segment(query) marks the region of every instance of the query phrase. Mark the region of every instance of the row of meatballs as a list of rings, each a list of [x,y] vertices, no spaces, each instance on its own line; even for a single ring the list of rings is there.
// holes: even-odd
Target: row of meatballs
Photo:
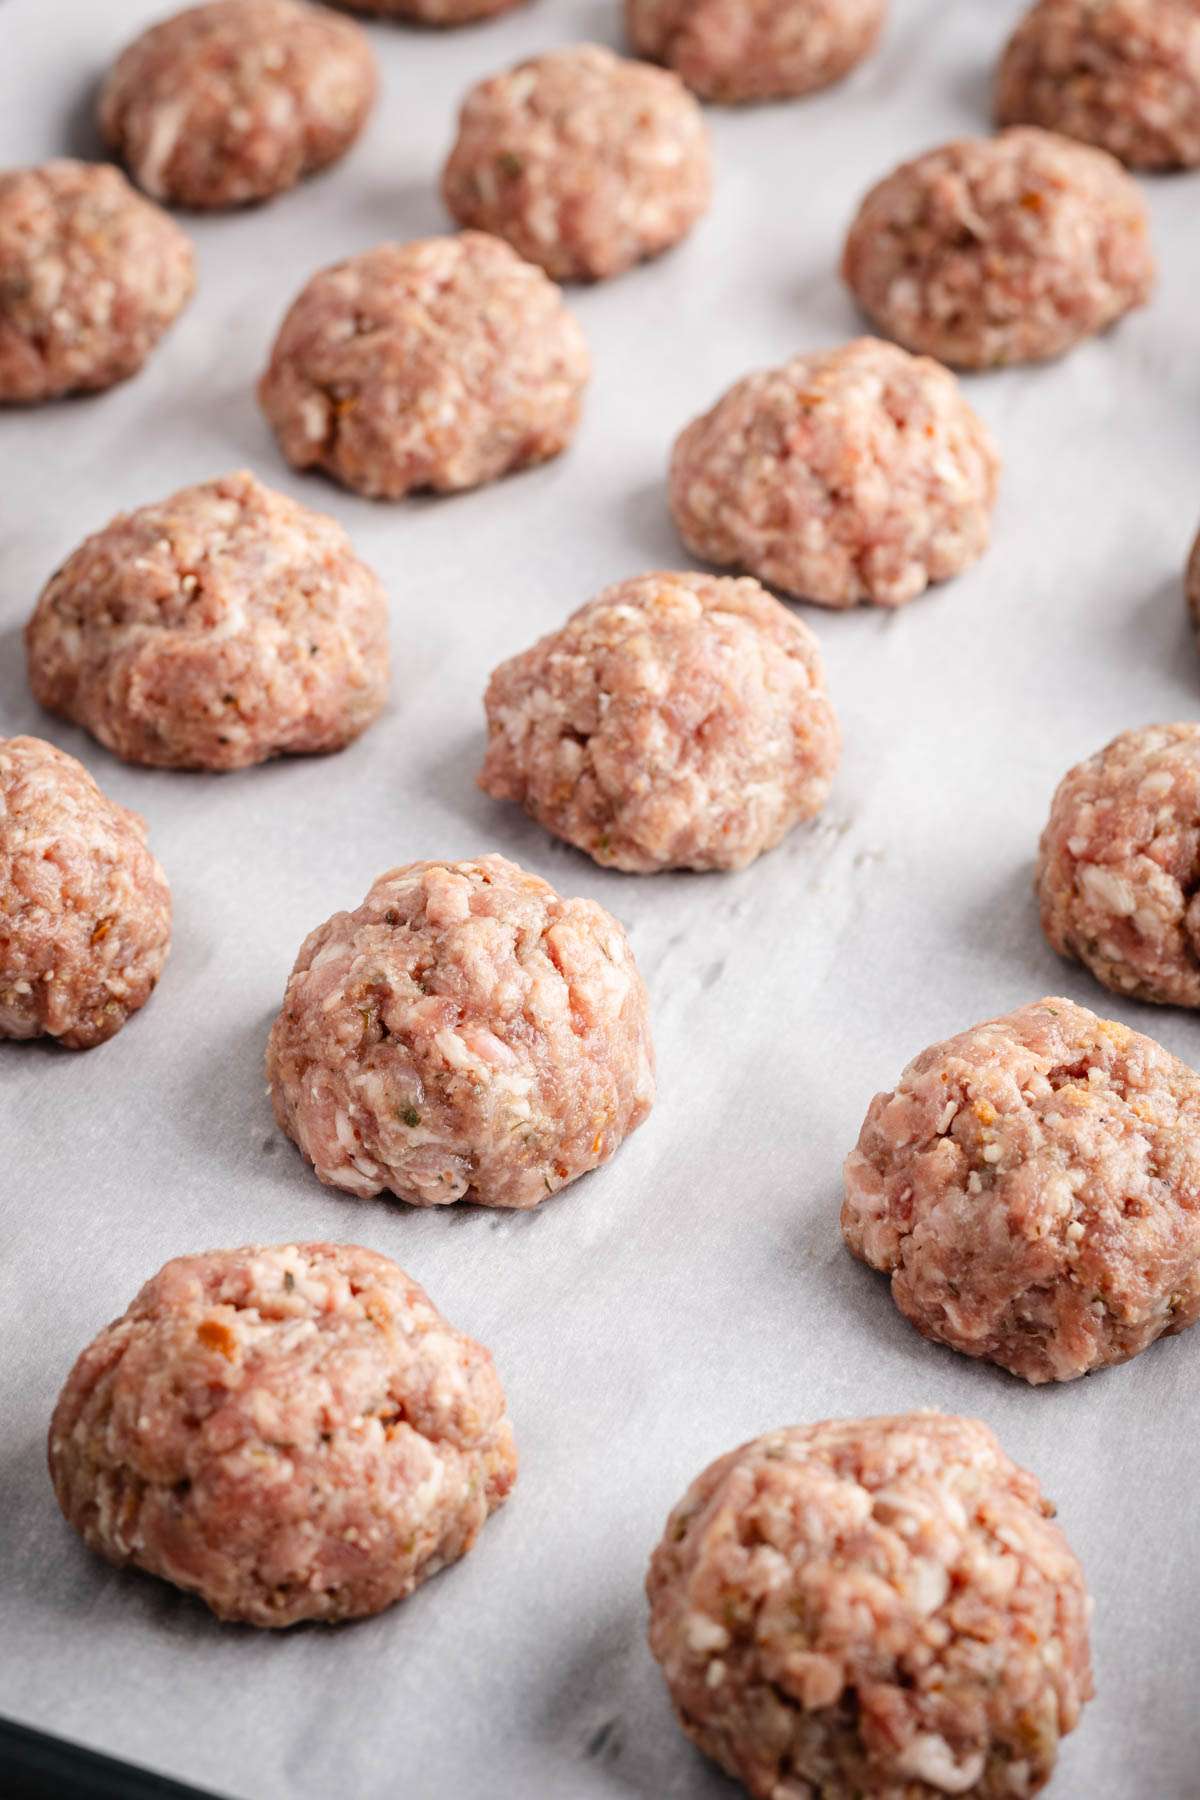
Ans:
[[[615,584],[492,674],[485,696],[488,742],[479,783],[603,865],[633,872],[743,868],[826,804],[841,741],[815,634],[754,579],[660,571]],[[277,754],[327,752],[346,746],[380,715],[389,686],[388,598],[337,522],[272,491],[244,471],[188,489],[116,520],[81,545],[46,584],[25,631],[30,683],[37,700],[131,763],[171,768],[238,770]],[[1162,1003],[1200,1005],[1195,962],[1194,869],[1200,832],[1200,727],[1185,724],[1130,731],[1064,778],[1043,837],[1038,884],[1046,933],[1056,950],[1079,959],[1113,990]],[[870,342],[850,347],[810,377],[831,407],[847,406],[844,382],[905,353]],[[1185,586],[1193,616],[1200,618],[1200,547],[1190,560]]]
[[[302,944],[267,1045],[267,1073],[277,1119],[327,1185],[367,1198],[386,1192],[423,1207],[465,1201],[526,1210],[608,1160],[651,1111],[656,1085],[647,996],[622,926],[596,902],[562,899],[547,883],[494,854],[469,863],[417,862],[382,874],[357,909],[333,915]],[[1073,1378],[1128,1357],[1200,1317],[1200,1077],[1149,1039],[1068,1002],[1052,999],[928,1049],[871,1108],[847,1168],[843,1234],[854,1253],[890,1276],[896,1303],[922,1331],[1035,1383]],[[0,742],[0,1033],[23,1039],[47,1032],[73,1048],[103,1042],[149,997],[168,950],[171,896],[138,818],[108,800],[76,760],[34,738]],[[1122,800],[1156,815],[1164,844],[1179,821],[1160,779],[1187,736],[1192,782],[1200,765],[1200,726],[1151,733],[1133,794],[1094,796],[1111,755],[1073,771],[1059,797],[1092,787],[1068,840],[1053,816],[1038,872],[1044,907],[1062,903],[1061,857],[1071,856],[1081,918],[1094,902],[1093,886],[1127,879],[1086,858],[1084,815],[1112,816]],[[1137,921],[1124,910],[1100,928],[1116,935]]]
[[[106,143],[146,192],[170,203],[193,208],[225,208],[270,198],[345,154],[360,133],[376,99],[377,78],[369,40],[352,22],[302,0],[212,0],[144,30],[120,56],[100,91],[99,122]],[[1000,125],[1034,124],[1105,149],[1132,167],[1172,168],[1200,163],[1200,26],[1186,0],[1036,0],[1001,56],[994,106]],[[650,142],[657,127],[663,153],[674,130],[675,156],[661,156],[660,192],[669,193],[671,161],[685,165],[699,127],[679,103],[678,88],[628,64],[624,90],[588,80],[590,69],[550,61],[480,85],[464,110],[463,171],[448,174],[448,193],[460,187],[467,205],[495,205],[497,184],[509,190],[503,215],[571,210],[582,195],[595,200],[583,178],[590,157],[594,174],[648,189],[656,179]],[[876,46],[885,20],[887,0],[625,0],[626,33],[637,56],[667,67],[703,100],[741,103],[804,95],[843,78]],[[517,0],[356,0],[356,10],[446,26],[508,10]],[[602,274],[584,256],[574,273]],[[550,166],[566,150],[578,166]]]
[[[928,1412],[775,1430],[713,1462],[673,1508],[649,1567],[650,1641],[685,1732],[761,1800],[817,1791],[826,1796],[1035,1795],[1092,1692],[1084,1575],[1034,1477],[1012,1463],[984,1424]],[[518,1470],[512,1427],[491,1355],[440,1316],[426,1294],[388,1258],[357,1246],[308,1243],[213,1252],[170,1261],[76,1361],[55,1410],[48,1439],[51,1477],[63,1512],[91,1548],[119,1566],[135,1566],[201,1597],[220,1618],[268,1628],[376,1614],[465,1553],[511,1490]]]
[[[899,344],[866,338],[745,376],[676,439],[668,495],[680,536],[693,556],[755,576],[791,596],[841,608],[863,600],[898,606],[970,565],[986,547],[999,474],[998,452],[949,371],[925,351],[966,366],[1055,355],[1148,297],[1154,274],[1143,202],[1133,182],[1103,153],[1024,127],[996,139],[956,143],[903,169],[869,196],[846,244],[846,274],[870,311]],[[492,234],[469,229],[459,236],[380,245],[313,276],[285,316],[259,387],[259,400],[288,460],[374,498],[397,499],[414,490],[460,491],[559,454],[576,434],[591,363],[582,331],[545,272]],[[164,296],[179,298],[190,281],[190,253],[175,224],[129,191],[115,169],[56,162],[0,179],[0,263],[14,271],[0,289],[0,394],[27,399],[127,373],[163,321]],[[116,257],[104,280],[94,258]]]
[[[562,450],[575,432],[589,363],[583,337],[545,273],[568,279],[610,274],[675,242],[707,206],[710,182],[707,136],[696,104],[670,73],[588,45],[547,54],[478,86],[467,99],[443,186],[466,237],[377,247],[313,277],[285,318],[259,393],[287,457],[375,497],[468,487]],[[1024,126],[990,139],[957,141],[905,165],[868,195],[846,241],[843,272],[868,315],[903,347],[965,368],[1054,356],[1148,298],[1155,273],[1139,191],[1106,153]],[[191,247],[177,226],[108,167],[60,163],[7,174],[0,183],[0,398],[29,401],[111,382],[137,368],[192,290]],[[911,463],[936,516],[988,510],[987,472],[919,444],[901,395],[875,394],[876,438],[847,446],[840,416],[833,430],[840,457],[798,484],[790,479],[791,431],[813,425],[803,365],[747,379],[715,409],[710,435],[739,447],[680,470],[676,507],[691,547],[715,562],[735,562],[792,593],[834,604],[893,596],[863,573],[836,588],[761,538],[886,533],[889,522],[838,504],[847,483],[868,489],[874,459],[899,481]],[[252,31],[260,0],[226,0],[155,27],[150,39]],[[189,115],[181,100],[142,132],[162,160]],[[962,561],[932,542],[926,579],[941,579]],[[156,89],[133,46],[133,94],[149,101]],[[209,63],[182,57],[178,79],[199,79]],[[318,32],[357,29],[321,16]],[[219,68],[250,53],[226,45]],[[188,132],[179,141],[192,152],[204,138]],[[260,47],[255,67],[279,61]],[[169,62],[169,43],[149,60]]]

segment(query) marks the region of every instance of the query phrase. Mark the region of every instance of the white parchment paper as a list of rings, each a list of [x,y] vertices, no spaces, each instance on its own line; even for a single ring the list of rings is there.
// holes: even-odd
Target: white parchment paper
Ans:
[[[571,298],[594,346],[595,380],[578,445],[554,465],[457,499],[378,506],[286,470],[256,409],[252,387],[285,306],[313,269],[374,242],[445,229],[435,186],[459,95],[474,78],[556,42],[620,39],[617,0],[539,0],[498,23],[441,35],[373,25],[385,92],[365,140],[341,166],[266,209],[190,221],[201,259],[198,298],[140,378],[103,397],[0,416],[0,733],[40,732],[83,759],[110,793],[144,812],[176,895],[175,947],[156,997],[115,1041],[87,1055],[0,1045],[0,1711],[243,1800],[713,1799],[733,1791],[681,1739],[644,1643],[643,1568],[670,1505],[709,1458],[775,1424],[932,1405],[984,1416],[1055,1497],[1094,1587],[1099,1696],[1066,1749],[1054,1793],[1077,1800],[1194,1800],[1200,1791],[1197,1333],[1083,1384],[1039,1391],[921,1341],[839,1243],[839,1169],[872,1095],[924,1044],[1050,990],[1099,1006],[1200,1060],[1200,1021],[1115,1002],[1043,946],[1030,895],[1031,860],[1053,788],[1066,767],[1129,725],[1196,716],[1200,668],[1181,610],[1180,568],[1200,507],[1200,175],[1148,181],[1163,270],[1155,305],[1055,367],[971,379],[968,392],[999,438],[1008,463],[992,553],[973,573],[895,615],[805,613],[821,637],[846,735],[845,760],[825,819],[740,876],[634,878],[604,872],[474,791],[486,673],[613,578],[684,562],[664,507],[664,462],[675,431],[741,373],[861,329],[835,274],[841,237],[863,189],[903,156],[986,124],[989,73],[1018,0],[898,0],[882,52],[845,85],[810,102],[711,115],[720,175],[714,212],[683,248],[655,265]],[[400,1260],[453,1320],[491,1345],[506,1381],[523,1460],[518,1490],[467,1560],[376,1621],[276,1635],[224,1627],[165,1585],[94,1561],[60,1521],[44,1471],[44,1433],[57,1390],[78,1350],[173,1253],[304,1236],[356,1239]],[[651,1120],[610,1166],[530,1216],[357,1202],[321,1188],[272,1123],[261,1076],[264,1036],[303,934],[401,861],[495,847],[625,920],[654,1001],[662,1096]],[[128,769],[31,702],[18,633],[43,581],[83,535],[124,509],[239,465],[343,520],[393,597],[394,697],[386,717],[344,755],[211,778]],[[163,0],[6,0],[0,11],[0,164],[98,152],[88,121],[96,75]]]

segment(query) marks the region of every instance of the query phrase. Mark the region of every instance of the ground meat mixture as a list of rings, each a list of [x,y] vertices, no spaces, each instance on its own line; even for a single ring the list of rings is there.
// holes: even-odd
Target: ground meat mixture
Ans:
[[[359,134],[375,100],[376,74],[373,53],[361,27],[305,0],[209,0],[156,24],[136,38],[118,59],[100,94],[100,127],[106,142],[141,187],[160,200],[197,209],[219,209],[267,199],[342,156]]]
[[[741,568],[787,593],[839,609],[863,600],[896,607],[970,566],[987,546],[1001,463],[991,438],[947,370],[878,340],[860,339],[836,350],[795,357],[782,367],[748,375],[682,432],[673,449],[669,485],[671,508],[683,542],[693,554],[712,563]]]
[[[222,1620],[276,1628],[312,1620],[330,1623],[380,1612],[468,1551],[488,1517],[508,1497],[517,1463],[502,1388],[487,1351],[447,1323],[416,1284],[386,1256],[356,1246],[311,1243],[215,1251],[171,1260],[140,1292],[126,1313],[102,1332],[75,1363],[55,1409],[49,1440],[50,1473],[63,1514],[91,1548],[117,1565],[133,1565],[200,1596]]]
[[[712,183],[708,134],[699,106],[675,75],[591,44],[548,53],[474,87],[461,109],[458,137],[443,174],[442,191],[449,210],[461,224],[489,231],[509,241],[520,254],[559,280],[595,280],[615,275],[677,243],[709,207]]]
[[[59,160],[34,168],[0,171],[0,404],[41,402],[72,392],[104,389],[138,371],[193,293],[195,281],[193,249],[187,237],[163,211],[135,193],[118,169],[109,166]]]
[[[837,763],[841,740],[814,634],[754,581],[675,573],[654,573],[619,583],[576,612],[565,626],[494,671],[485,698],[490,740],[479,784],[497,799],[517,801],[538,822],[606,865],[640,873],[672,868],[723,869],[744,867],[825,804]]]
[[[591,365],[583,334],[547,276],[493,236],[468,231],[461,236],[379,246],[315,275],[287,313],[259,388],[259,400],[289,462],[300,468],[317,467],[369,497],[396,499],[413,490],[453,491],[472,487],[560,453],[575,435]]]
[[[340,524],[262,486],[251,474],[241,472],[191,488],[117,519],[78,548],[44,589],[26,633],[31,688],[43,705],[91,731],[107,748],[128,761],[165,767],[228,770],[257,764],[277,754],[339,750],[376,718],[386,699],[388,680],[388,604],[377,577],[356,557]]]
[[[146,828],[139,816],[110,800],[78,761],[38,738],[0,738],[0,1038],[29,1039],[47,1034],[69,1049],[88,1049],[112,1037],[148,999],[162,971],[170,945],[171,899],[165,875],[147,846]]]
[[[645,990],[621,925],[593,901],[561,899],[550,886],[497,855],[475,861],[418,863],[383,874],[356,912],[336,914],[303,944],[268,1045],[267,1067],[277,1118],[327,1184],[367,1197],[388,1190],[416,1206],[445,1205],[462,1199],[503,1208],[530,1209],[573,1179],[603,1164],[646,1117],[654,1099],[654,1067]]]
[[[991,1360],[1033,1384],[1070,1379],[1130,1359],[1162,1336],[1181,1332],[1200,1318],[1200,1077],[1150,1039],[1062,999],[1050,998],[974,1028],[923,1052],[904,1072],[895,1091],[876,1096],[846,1167],[842,1230],[854,1255],[890,1275],[895,1304],[921,1332],[966,1354]]]
[[[1014,1800],[1039,1793],[1054,1772],[1060,1739],[1074,1729],[1092,1689],[1088,1635],[1089,1602],[1081,1569],[1033,1475],[1010,1462],[986,1425],[926,1411],[899,1417],[836,1421],[772,1432],[712,1463],[675,1508],[649,1568],[650,1640],[686,1734],[760,1800],[941,1800],[948,1795]]]
[[[956,366],[976,368],[1054,358],[1148,301],[1155,279],[1147,210],[1137,185],[1108,154],[1033,128],[1016,128],[992,138],[959,140],[904,165],[868,193],[848,236],[842,275],[869,318],[904,346]]]
[[[1200,641],[1200,533],[1193,542],[1185,574],[1185,594],[1189,616],[1199,643]]]
[[[448,27],[470,23],[501,14],[520,4],[523,0],[341,0],[350,10],[371,16],[404,19],[431,26]]]
[[[1039,0],[1018,26],[1002,58],[997,89],[997,116],[1002,124],[1024,123],[1038,125],[1099,146],[1133,167],[1170,168],[1200,164],[1200,10],[1194,0]]]
[[[1036,883],[1045,935],[1057,953],[1080,960],[1108,988],[1144,1001],[1200,1007],[1200,725],[1188,723],[1129,731],[1066,775],[1057,791],[1040,845]]]
[[[717,102],[760,101],[806,94],[840,80],[875,47],[886,16],[888,0],[625,0],[627,30],[637,53],[672,67],[699,96]]]

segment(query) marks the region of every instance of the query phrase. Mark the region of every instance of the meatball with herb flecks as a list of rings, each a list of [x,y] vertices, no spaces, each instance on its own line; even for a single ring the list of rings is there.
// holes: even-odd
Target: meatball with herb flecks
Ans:
[[[712,563],[740,569],[793,596],[840,609],[864,601],[897,607],[966,569],[986,549],[1001,464],[991,437],[947,369],[879,340],[864,338],[830,351],[798,356],[783,366],[745,376],[677,437],[670,462],[669,499],[677,529],[689,552]]]
[[[356,911],[336,914],[308,937],[300,951],[268,1043],[267,1070],[277,1118],[325,1183],[364,1197],[387,1191],[416,1206],[439,1206],[462,1200],[511,1209],[530,1209],[571,1181],[606,1162],[648,1115],[654,1098],[654,1066],[646,993],[624,933],[614,918],[593,901],[561,898],[547,883],[492,854],[473,861],[414,863],[382,874]]]
[[[887,0],[625,0],[626,20],[631,42],[638,53],[675,69],[691,89],[706,100],[735,103],[779,99],[807,94],[841,80],[874,49],[887,13]]]
[[[846,1167],[841,1230],[858,1258],[890,1276],[895,1304],[923,1334],[970,1356],[988,1359],[1033,1384],[1069,1380],[1136,1356],[1161,1337],[1183,1331],[1200,1319],[1200,1076],[1151,1039],[1063,999],[1049,997],[928,1048],[906,1068],[894,1090],[876,1096]]]
[[[698,104],[674,75],[591,44],[546,53],[475,86],[462,105],[457,139],[443,173],[442,190],[448,208],[460,224],[496,234],[559,281],[609,278],[677,243],[707,209],[712,188],[708,134]]]
[[[277,755],[334,751],[351,742],[376,718],[386,699],[388,680],[388,605],[382,585],[355,554],[340,524],[273,492],[244,470],[191,488],[117,518],[81,545],[47,584],[25,632],[31,687],[43,706],[89,729],[106,747],[127,761],[161,767],[226,770],[248,767]]]
[[[415,490],[453,493],[557,456],[574,438],[590,371],[587,342],[554,283],[500,240],[476,231],[459,235],[377,247],[317,273],[305,286],[284,319],[258,390],[260,403],[289,463],[322,470],[353,490],[372,498],[397,499]]]
[[[377,1613],[465,1554],[515,1481],[516,1458],[504,1395],[488,1351],[448,1324],[420,1287],[387,1257],[353,1245],[305,1243],[215,1251],[171,1260],[79,1357],[61,1393],[49,1432],[49,1469],[62,1512],[92,1550],[119,1566],[134,1566],[197,1595],[222,1619],[263,1627],[338,1622]]]
[[[819,648],[809,629],[753,580],[657,572],[619,583],[577,611],[564,626],[494,671],[485,698],[490,740],[479,784],[496,798],[519,802],[540,823],[604,864],[631,871],[741,868],[778,843],[794,825],[817,814],[827,797],[840,750],[839,726],[826,694]]]
[[[70,1049],[88,1049],[110,1039],[149,998],[165,964],[171,936],[171,896],[163,871],[148,847],[146,828],[139,816],[108,798],[79,761],[36,737],[0,738],[0,1038],[29,1039],[45,1035]]]
[[[497,16],[521,4],[525,0],[341,0],[351,10],[375,17],[396,19],[433,27],[450,27],[473,23]]]
[[[342,156],[359,134],[376,96],[375,57],[363,31],[350,21],[305,0],[208,0],[149,27],[124,50],[102,88],[99,123],[108,146],[146,192],[165,202],[197,209],[228,208],[268,199]]]
[[[906,163],[872,189],[862,203],[846,241],[842,263],[844,280],[873,324],[907,348],[962,368],[981,368],[1055,358],[1147,302],[1156,280],[1146,204],[1136,184],[1109,154],[1032,127],[1018,127],[989,138],[957,140]]]
[[[136,193],[116,167],[59,159],[37,167],[0,170],[0,404],[28,404],[108,388],[138,372],[193,294],[196,261],[189,238],[163,210]]]
[[[1129,167],[1159,169],[1194,166],[1200,162],[1200,11],[1193,0],[1037,0],[1017,25],[1001,60],[995,104],[1000,124],[1033,124],[1106,149]]]
[[[671,1514],[649,1570],[650,1640],[684,1731],[758,1800],[944,1800],[945,1795],[1020,1800],[1040,1792],[1054,1773],[1061,1738],[1073,1730],[1093,1691],[1088,1636],[1089,1601],[1081,1569],[1033,1475],[1010,1462],[988,1427],[972,1419],[920,1412],[894,1417],[837,1420],[773,1431],[717,1460],[699,1476]]]
[[[1036,885],[1045,937],[1058,953],[1081,961],[1106,987],[1133,998],[1167,1005],[1200,1006],[1200,725],[1180,722],[1124,732],[1100,752],[1070,770],[1058,786],[1039,848]]]

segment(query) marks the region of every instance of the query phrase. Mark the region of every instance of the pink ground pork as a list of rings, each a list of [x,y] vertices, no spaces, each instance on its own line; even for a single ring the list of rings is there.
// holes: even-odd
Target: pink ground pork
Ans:
[[[772,1432],[716,1461],[695,1482],[672,1513],[649,1572],[650,1640],[685,1732],[758,1800],[941,1800],[948,1795],[1014,1800],[1040,1792],[1054,1771],[1060,1739],[1075,1727],[1092,1690],[1087,1624],[1089,1608],[1082,1572],[1033,1476],[1011,1462],[984,1424],[929,1412],[890,1418],[836,1421]]]
[[[445,1322],[418,1285],[385,1256],[356,1246],[310,1243],[209,1252],[170,1261],[80,1356],[63,1387],[49,1432],[49,1468],[62,1512],[90,1548],[117,1565],[133,1565],[197,1595],[223,1620],[280,1628],[308,1620],[331,1623],[380,1612],[466,1552],[516,1480],[516,1457],[502,1389],[488,1352]]]

